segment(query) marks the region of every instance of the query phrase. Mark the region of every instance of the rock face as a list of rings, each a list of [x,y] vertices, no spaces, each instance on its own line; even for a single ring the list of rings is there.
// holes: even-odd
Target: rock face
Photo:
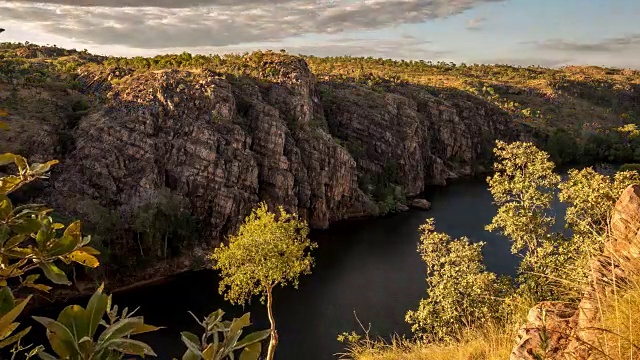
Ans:
[[[549,338],[546,359],[589,359],[591,355],[591,347],[587,344],[596,344],[601,322],[599,318],[598,305],[606,296],[613,295],[614,281],[619,286],[629,279],[630,274],[635,272],[639,265],[640,255],[640,185],[634,185],[629,187],[622,193],[613,210],[611,218],[611,238],[606,244],[602,255],[593,259],[590,263],[590,276],[589,283],[576,309],[565,304],[542,303],[530,310],[527,324],[520,329],[517,341],[511,355],[511,360],[533,360],[532,354],[540,350],[540,335],[543,331],[557,333]],[[545,324],[540,321],[541,309],[546,309],[547,317]]]
[[[193,74],[177,71],[166,71],[130,77],[127,81],[106,91],[106,106],[84,118],[76,131],[76,150],[71,154],[55,184],[60,193],[78,192],[120,207],[136,207],[165,187],[188,200],[195,215],[206,220],[210,235],[222,234],[234,228],[258,201],[263,200],[270,205],[283,205],[290,211],[297,211],[315,227],[325,227],[332,221],[346,217],[352,209],[366,208],[367,197],[357,187],[356,164],[346,149],[337,144],[324,131],[307,129],[310,118],[321,113],[312,76],[302,61],[284,67],[292,72],[282,74],[282,83],[262,88],[255,83],[235,87],[213,73]],[[88,89],[105,88],[106,79],[87,74],[85,79]]]
[[[455,101],[447,101],[446,96],[436,97],[421,87],[409,85],[390,89],[382,93],[353,85],[339,84],[321,84],[326,117],[331,133],[347,145],[358,164],[359,173],[371,178],[382,174],[401,185],[408,196],[421,194],[426,185],[445,184],[447,180],[489,170],[492,149],[495,138],[515,138],[515,130],[502,110],[488,106],[472,96],[458,96]]]
[[[80,194],[125,212],[139,206],[165,188],[188,200],[193,213],[205,221],[208,233],[214,240],[234,229],[259,200],[297,212],[315,228],[325,228],[334,220],[377,213],[371,180],[396,182],[407,195],[420,194],[428,184],[444,184],[445,180],[486,171],[493,140],[513,138],[517,131],[506,113],[472,98],[452,104],[416,87],[397,88],[383,94],[353,85],[323,83],[320,89],[303,59],[287,56],[273,63],[278,75],[269,82],[225,76],[211,71],[194,72],[174,70],[138,73],[125,69],[83,72],[80,78],[86,93],[100,100],[100,104],[81,120],[74,132],[75,148],[63,162],[61,176],[55,177],[56,205],[69,207],[68,194]],[[385,171],[394,173],[384,178]]]

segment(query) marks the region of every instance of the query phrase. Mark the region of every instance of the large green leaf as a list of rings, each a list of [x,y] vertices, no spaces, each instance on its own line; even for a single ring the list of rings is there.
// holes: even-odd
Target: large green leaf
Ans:
[[[60,323],[52,319],[43,317],[38,317],[34,316],[33,319],[44,325],[47,329],[47,336],[51,346],[55,353],[63,359],[72,359],[80,356],[80,350],[77,343],[69,329]]]
[[[19,234],[12,237],[7,240],[3,247],[6,252],[6,250],[10,250],[12,249],[26,240],[28,235],[26,234]]]
[[[12,309],[15,307],[15,302],[14,297],[9,287],[5,286],[0,289],[0,316],[1,316],[7,313]]]
[[[45,352],[41,352],[37,355],[43,360],[58,360],[53,356]]]
[[[82,337],[88,336],[89,326],[86,315],[85,309],[78,305],[70,305],[63,309],[60,313],[57,320],[59,322],[69,329],[73,336],[77,343]]]
[[[54,283],[61,285],[71,285],[71,283],[68,279],[65,273],[54,264],[52,263],[40,263],[39,266],[43,271],[46,277]]]
[[[108,305],[109,301],[109,296],[102,293],[103,285],[101,285],[92,296],[89,301],[86,310],[88,322],[88,327],[89,331],[88,333],[89,337],[93,337],[97,329],[100,322],[104,315],[107,310]]]
[[[26,305],[31,299],[32,295],[29,295],[28,297],[13,308],[0,318],[0,329],[6,328],[12,324],[16,318],[20,315]]]
[[[28,169],[29,168],[28,164],[27,159],[19,155],[14,155],[14,162],[18,168],[18,169],[21,174],[25,173]]]
[[[137,326],[131,333],[131,335],[133,335],[145,333],[155,331],[162,329],[162,327],[157,327],[155,326],[142,323]]]
[[[245,313],[242,317],[233,319],[230,329],[230,334],[234,334],[238,332],[243,328],[250,325],[250,313],[248,312],[249,313]]]
[[[99,266],[99,262],[97,258],[83,251],[76,250],[67,256],[69,260],[76,262],[88,267],[95,268]]]
[[[200,348],[200,341],[196,335],[192,333],[188,332],[184,331],[186,332],[181,332],[181,338],[183,342],[191,352],[192,352],[201,358],[203,357],[203,355]]]
[[[40,229],[42,225],[40,221],[36,218],[27,218],[15,223],[8,226],[14,232],[18,234],[28,234],[37,233]]]
[[[52,160],[45,163],[34,163],[32,164],[30,169],[32,173],[40,175],[45,173],[49,171],[51,167],[52,166],[57,164],[60,162],[57,160]]]
[[[81,222],[79,221],[75,221],[68,226],[64,233],[64,236],[68,236],[73,238],[77,240],[79,242],[81,238]]]
[[[212,313],[206,318],[205,322],[207,325],[208,330],[211,330],[210,327],[215,324],[219,322],[222,318],[224,314],[224,312],[222,309],[218,309]]]
[[[0,194],[6,194],[10,193],[14,190],[21,184],[23,180],[19,177],[11,175],[12,176],[7,176],[0,178]]]
[[[271,330],[261,330],[263,331],[258,331],[250,334],[246,336],[240,341],[236,343],[233,349],[237,350],[243,347],[248,346],[261,341],[268,337],[271,333]]]
[[[13,331],[15,331],[20,324],[20,323],[15,322],[13,323],[12,323],[8,326],[6,328],[0,329],[0,340],[4,339],[13,333]]]
[[[150,346],[143,342],[131,339],[122,338],[124,339],[116,339],[112,340],[107,344],[107,348],[121,352],[125,354],[132,355],[143,356],[147,355],[152,356],[157,356]]]
[[[212,343],[207,346],[207,348],[202,352],[204,360],[209,360],[214,359],[214,357],[219,351],[222,345],[223,344],[217,343]]]
[[[0,341],[0,349],[2,349],[6,347],[15,343],[27,334],[31,329],[31,327],[28,327],[18,333],[8,337]]]
[[[183,360],[199,360],[202,358],[190,350],[188,350],[183,354],[182,359]]]
[[[9,164],[13,163],[16,156],[15,154],[9,153],[3,153],[5,154],[0,154],[0,166],[8,165]]]
[[[240,356],[239,360],[256,360],[259,358],[261,351],[261,344],[259,343],[254,343],[250,345],[246,347],[245,347]]]
[[[54,244],[47,250],[47,255],[52,256],[58,256],[67,254],[74,250],[78,245],[81,239],[77,237],[73,237],[68,235],[65,235],[60,238],[56,239]]]
[[[99,338],[97,342],[99,347],[104,346],[103,344],[110,342],[112,340],[128,336],[133,334],[137,331],[151,331],[157,330],[158,328],[149,326],[145,324],[142,317],[133,317],[120,320],[103,331]]]
[[[9,198],[4,194],[0,194],[0,219],[4,219],[12,213],[13,207],[11,202]]]

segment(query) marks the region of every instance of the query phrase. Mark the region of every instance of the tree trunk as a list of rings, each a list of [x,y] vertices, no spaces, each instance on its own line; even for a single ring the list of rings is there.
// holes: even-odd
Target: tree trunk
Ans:
[[[278,343],[278,336],[273,315],[272,306],[273,299],[272,292],[272,287],[269,287],[267,293],[267,305],[268,315],[271,326],[270,331],[271,329],[271,336],[267,356],[267,360],[273,360],[274,358],[275,350]]]

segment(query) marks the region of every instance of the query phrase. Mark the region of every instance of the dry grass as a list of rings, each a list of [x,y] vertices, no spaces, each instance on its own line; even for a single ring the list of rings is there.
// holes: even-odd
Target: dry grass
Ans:
[[[640,246],[640,239],[636,238],[629,243],[622,242],[622,246],[618,245],[618,250],[624,249],[614,253],[610,260],[611,264],[609,269],[605,273],[609,281],[608,286],[600,286],[596,294],[598,325],[594,326],[595,339],[591,341],[591,345],[596,349],[596,358],[619,360],[634,359],[640,359],[640,257],[638,253]],[[620,256],[620,253],[625,253],[632,256]]]
[[[602,351],[602,358],[619,360],[628,359],[636,359],[640,358],[640,288],[625,290],[618,294],[613,301],[605,303],[601,310],[603,315],[602,322],[602,327],[604,330],[599,336],[595,346]]]
[[[484,328],[465,334],[459,342],[444,344],[424,344],[413,341],[398,338],[394,338],[391,342],[377,341],[362,341],[356,344],[351,344],[347,350],[347,354],[343,354],[342,359],[365,360],[501,360],[508,359],[514,344],[516,329],[495,325],[488,325]]]

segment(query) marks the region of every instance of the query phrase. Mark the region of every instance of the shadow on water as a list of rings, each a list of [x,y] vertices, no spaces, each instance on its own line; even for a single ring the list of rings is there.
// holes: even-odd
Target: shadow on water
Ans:
[[[411,211],[382,218],[351,221],[336,224],[326,231],[316,231],[310,236],[320,244],[315,253],[316,265],[312,274],[301,278],[299,289],[283,288],[274,293],[274,309],[280,337],[276,358],[282,360],[330,360],[345,347],[335,339],[339,333],[358,329],[354,311],[365,325],[371,322],[373,335],[386,336],[396,333],[410,335],[410,327],[403,321],[406,311],[417,307],[419,301],[425,294],[424,266],[416,250],[419,238],[418,227],[429,217],[435,218],[437,229],[455,237],[466,236],[473,241],[485,241],[485,260],[489,270],[504,274],[513,274],[518,260],[510,253],[510,244],[506,239],[483,230],[496,212],[485,183],[481,181],[455,183],[446,187],[432,189],[425,195],[433,203],[431,211]],[[120,306],[139,307],[148,323],[168,327],[144,337],[159,355],[160,359],[180,358],[184,349],[180,340],[180,331],[200,332],[198,326],[187,312],[192,310],[199,318],[220,307],[229,313],[237,316],[243,313],[242,307],[230,307],[217,292],[217,275],[211,270],[180,275],[163,284],[145,287],[114,295],[114,302]],[[269,328],[266,314],[258,299],[254,298],[253,304],[246,307],[245,311],[251,311],[255,329]],[[57,313],[43,308],[39,313],[48,311],[50,315]]]

